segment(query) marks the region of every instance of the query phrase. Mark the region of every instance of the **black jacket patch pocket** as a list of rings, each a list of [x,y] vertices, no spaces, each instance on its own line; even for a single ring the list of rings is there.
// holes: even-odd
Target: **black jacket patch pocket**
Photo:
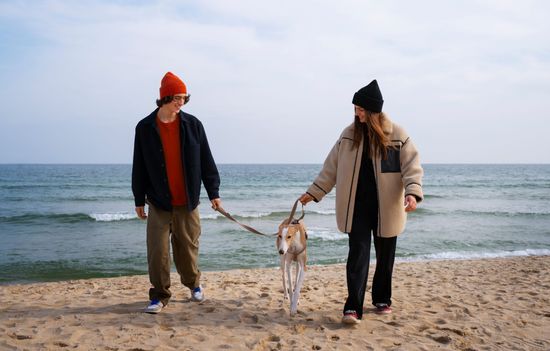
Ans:
[[[387,155],[387,159],[383,160],[381,160],[381,171],[382,173],[386,173],[401,172],[400,163],[400,150],[398,149],[394,149],[390,148],[388,151]]]

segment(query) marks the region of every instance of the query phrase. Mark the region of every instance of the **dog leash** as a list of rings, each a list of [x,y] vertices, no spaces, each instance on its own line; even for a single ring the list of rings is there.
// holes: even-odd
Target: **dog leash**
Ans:
[[[303,219],[305,215],[304,206],[302,203],[302,209],[301,207],[302,213],[302,215],[296,220],[294,220],[294,216],[296,211],[299,200],[300,199],[297,199],[294,204],[292,208],[291,212],[287,220],[287,224],[288,224],[299,221],[299,220]]]
[[[222,208],[218,206],[216,210],[228,219],[236,223],[245,229],[255,234],[263,236],[274,236],[278,235],[278,232],[270,234],[266,234],[259,231],[252,227],[245,224],[241,223],[237,220],[229,213]],[[302,203],[302,215],[298,220],[294,220],[294,217],[299,199],[297,199],[294,204],[292,208],[291,212],[285,223],[289,224],[295,221],[298,221],[304,218],[305,214],[304,207]]]

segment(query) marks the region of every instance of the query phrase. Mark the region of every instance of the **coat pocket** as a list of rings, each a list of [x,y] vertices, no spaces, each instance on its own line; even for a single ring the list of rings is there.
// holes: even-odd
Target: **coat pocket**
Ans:
[[[397,173],[401,172],[400,161],[400,149],[395,148],[397,149],[390,148],[387,155],[387,159],[383,160],[381,160],[381,172],[384,173]]]

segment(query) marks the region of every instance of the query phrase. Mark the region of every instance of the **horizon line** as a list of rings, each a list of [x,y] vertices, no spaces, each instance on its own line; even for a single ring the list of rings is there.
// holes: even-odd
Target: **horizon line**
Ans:
[[[540,162],[536,163],[530,162],[498,162],[494,163],[482,162],[425,162],[421,165],[550,165],[550,162]],[[0,165],[132,165],[132,163],[123,163],[111,162],[97,163],[93,162],[87,163],[74,163],[70,162],[62,163],[45,163],[39,162],[35,163],[29,162],[4,163],[0,161]],[[216,165],[322,165],[323,162],[318,163],[306,162],[288,162],[284,163],[272,162],[220,162]]]

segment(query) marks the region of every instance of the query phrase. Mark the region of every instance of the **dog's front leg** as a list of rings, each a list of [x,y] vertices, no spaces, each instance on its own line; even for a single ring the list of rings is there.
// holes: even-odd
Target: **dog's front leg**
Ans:
[[[281,255],[280,258],[280,266],[282,277],[283,288],[284,294],[284,300],[289,299],[289,293],[287,288],[286,279],[286,273],[287,267],[285,257],[285,255]]]
[[[292,265],[292,261],[289,255],[284,255],[287,256],[285,260],[285,268],[287,277],[288,285],[288,292],[291,304],[292,305],[293,292],[294,290],[293,284],[291,276]]]

